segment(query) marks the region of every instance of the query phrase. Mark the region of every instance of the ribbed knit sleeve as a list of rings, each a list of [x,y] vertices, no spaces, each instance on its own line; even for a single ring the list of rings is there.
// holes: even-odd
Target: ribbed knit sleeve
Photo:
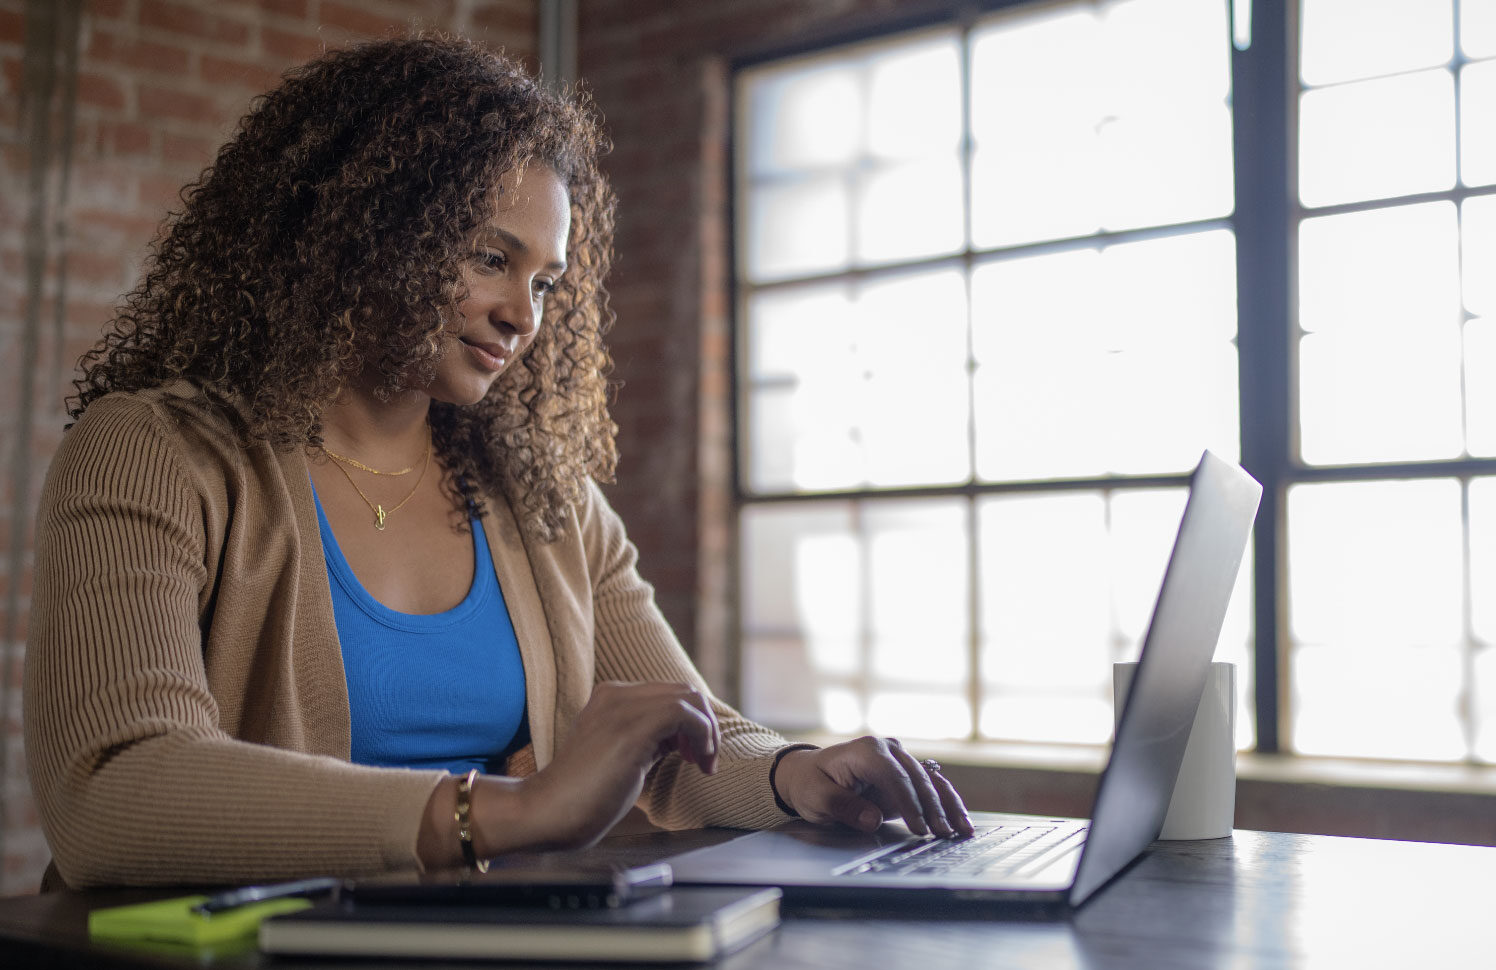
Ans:
[[[242,739],[226,732],[205,659],[214,609],[229,612],[235,583],[221,539],[208,534],[246,513],[205,494],[202,471],[184,457],[182,430],[157,404],[136,396],[114,395],[98,400],[66,434],[49,472],[39,507],[34,600],[24,673],[24,730],[31,780],[46,835],[62,878],[72,887],[118,884],[238,883],[319,874],[353,875],[416,865],[415,840],[424,806],[441,774],[358,768],[310,741],[300,750]],[[215,669],[237,665],[258,676],[260,658],[270,647],[292,651],[263,632],[296,612],[296,591],[272,587],[261,592],[259,615],[240,632],[224,633]],[[296,722],[304,697],[234,700],[236,709],[259,703],[258,723]],[[268,534],[288,524],[243,523]],[[339,663],[323,664],[326,676],[342,676]]]
[[[593,576],[593,598],[597,680],[686,682],[694,685],[711,699],[722,736],[717,772],[709,777],[674,753],[661,761],[649,775],[639,803],[654,824],[668,828],[715,826],[764,829],[790,820],[776,805],[768,778],[774,754],[788,744],[782,736],[748,719],[712,695],[655,604],[652,587],[637,573],[637,550],[627,538],[621,521],[594,485],[587,505],[580,511],[581,527]]]

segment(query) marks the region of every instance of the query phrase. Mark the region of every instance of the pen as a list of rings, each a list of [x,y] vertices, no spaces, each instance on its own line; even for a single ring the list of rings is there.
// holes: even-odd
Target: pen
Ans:
[[[219,893],[193,907],[193,911],[205,916],[264,900],[296,896],[313,895],[338,890],[343,880],[331,877],[321,877],[269,885],[244,887]]]

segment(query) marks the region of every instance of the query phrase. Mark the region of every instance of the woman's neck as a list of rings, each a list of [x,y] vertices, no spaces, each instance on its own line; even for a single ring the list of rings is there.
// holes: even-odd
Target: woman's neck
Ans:
[[[323,411],[322,418],[324,448],[330,452],[345,455],[376,468],[403,467],[421,459],[429,440],[428,419],[431,398],[418,392],[406,392],[397,395],[388,402],[381,401],[366,391],[350,388],[338,400]]]

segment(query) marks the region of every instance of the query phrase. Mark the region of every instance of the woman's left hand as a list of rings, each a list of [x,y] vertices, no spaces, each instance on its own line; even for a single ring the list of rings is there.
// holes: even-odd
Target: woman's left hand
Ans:
[[[818,823],[838,822],[863,831],[874,831],[886,818],[902,818],[910,830],[919,835],[933,833],[938,836],[969,835],[974,831],[961,798],[934,760],[918,761],[896,740],[869,736],[823,748],[793,750],[783,755],[772,778],[778,797],[803,818]]]

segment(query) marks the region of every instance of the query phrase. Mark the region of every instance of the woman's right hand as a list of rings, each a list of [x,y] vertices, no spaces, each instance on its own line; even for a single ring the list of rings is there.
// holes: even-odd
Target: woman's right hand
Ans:
[[[640,795],[646,774],[662,757],[677,752],[708,775],[716,770],[720,735],[708,698],[687,683],[600,683],[579,714],[565,743],[545,769],[523,779],[485,775],[478,780],[471,798],[474,847],[480,857],[491,857],[508,851],[583,847],[597,841],[621,820]],[[453,813],[456,796],[456,779],[442,782],[429,801],[418,844],[418,854],[426,868],[457,864],[461,859]]]

